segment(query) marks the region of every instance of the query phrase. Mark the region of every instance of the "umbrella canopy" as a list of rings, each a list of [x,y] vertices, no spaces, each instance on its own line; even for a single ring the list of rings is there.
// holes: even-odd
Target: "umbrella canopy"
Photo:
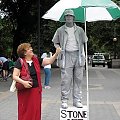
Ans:
[[[118,18],[120,18],[120,9],[118,8],[108,7],[110,8],[96,7],[90,7],[86,8],[86,16],[85,14],[84,7],[81,7],[72,9],[74,11],[75,17],[75,21],[78,22],[85,22],[85,20],[89,22],[95,21],[110,20],[114,20]],[[59,19],[58,17],[56,20],[63,22],[65,22],[64,18],[64,14],[62,14]]]
[[[77,1],[81,1],[81,6],[88,7],[97,7],[97,6],[101,7],[105,6],[103,7],[115,7],[117,5],[115,3],[110,0],[79,0]]]
[[[95,0],[97,1],[91,0],[61,0],[58,2],[49,10],[48,11],[42,18],[47,19],[51,19],[51,20],[64,22],[64,14],[63,14],[65,10],[66,9],[70,9],[72,8],[75,14],[75,22],[83,22],[88,21],[88,22],[104,20],[111,20],[115,19],[120,18],[120,8],[113,2],[109,0]]]

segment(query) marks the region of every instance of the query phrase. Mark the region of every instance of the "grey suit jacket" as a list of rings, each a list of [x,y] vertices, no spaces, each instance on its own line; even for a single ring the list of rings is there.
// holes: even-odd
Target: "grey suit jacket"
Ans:
[[[65,55],[65,49],[68,38],[68,35],[66,25],[64,25],[62,26],[56,30],[56,31],[52,40],[54,44],[55,47],[61,47],[62,49],[62,51],[60,55],[59,53],[58,60],[57,62],[59,67],[64,68],[65,66],[65,58],[66,60]],[[78,43],[79,53],[79,62],[80,66],[84,66],[85,62],[85,56],[84,47],[84,43],[87,42],[87,37],[85,37],[85,34],[83,29],[75,24],[74,25],[75,32],[75,37]]]

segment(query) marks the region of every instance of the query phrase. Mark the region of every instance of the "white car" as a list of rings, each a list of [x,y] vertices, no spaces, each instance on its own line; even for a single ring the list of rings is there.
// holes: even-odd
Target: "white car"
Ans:
[[[105,59],[104,55],[98,55],[100,54],[96,55],[93,55],[92,60],[92,67],[95,67],[95,65],[103,65],[104,68],[105,66]]]

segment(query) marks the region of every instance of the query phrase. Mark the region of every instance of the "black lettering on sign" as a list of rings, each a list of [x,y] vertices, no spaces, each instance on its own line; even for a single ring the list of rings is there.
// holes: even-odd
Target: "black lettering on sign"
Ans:
[[[66,112],[66,110],[61,110],[61,116],[62,118],[66,118],[67,117]]]
[[[61,110],[60,117],[65,119],[66,117],[66,120],[84,120],[82,119],[87,118],[87,111],[83,110],[85,111],[71,110],[70,110],[64,109],[66,110]]]
[[[79,117],[83,118],[87,118],[87,113],[86,112],[88,111],[81,111],[83,112],[78,111],[78,118],[81,118]]]
[[[87,111],[83,111],[83,118],[87,118]]]
[[[78,112],[76,111],[73,112],[73,117],[75,118],[79,118],[78,115],[79,110]]]
[[[71,118],[87,118],[87,114],[85,113],[88,111],[81,111],[83,112],[79,111],[65,111],[68,112],[68,117]]]
[[[74,111],[67,111],[69,116],[70,119],[72,116],[72,112]]]

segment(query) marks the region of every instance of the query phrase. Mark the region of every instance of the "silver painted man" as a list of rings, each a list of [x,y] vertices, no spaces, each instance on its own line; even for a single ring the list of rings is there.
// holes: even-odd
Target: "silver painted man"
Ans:
[[[62,102],[61,107],[65,110],[68,106],[69,95],[71,90],[71,85],[73,85],[72,89],[73,101],[73,106],[80,108],[83,107],[82,102],[81,104],[82,92],[81,86],[82,87],[83,74],[83,70],[85,63],[85,56],[84,47],[84,43],[87,42],[87,37],[85,37],[85,34],[83,29],[75,24],[74,22],[75,16],[73,10],[69,9],[64,12],[64,14],[65,24],[56,30],[55,34],[52,40],[54,44],[55,47],[61,47],[62,51],[58,58],[58,64],[61,69],[61,100]]]

